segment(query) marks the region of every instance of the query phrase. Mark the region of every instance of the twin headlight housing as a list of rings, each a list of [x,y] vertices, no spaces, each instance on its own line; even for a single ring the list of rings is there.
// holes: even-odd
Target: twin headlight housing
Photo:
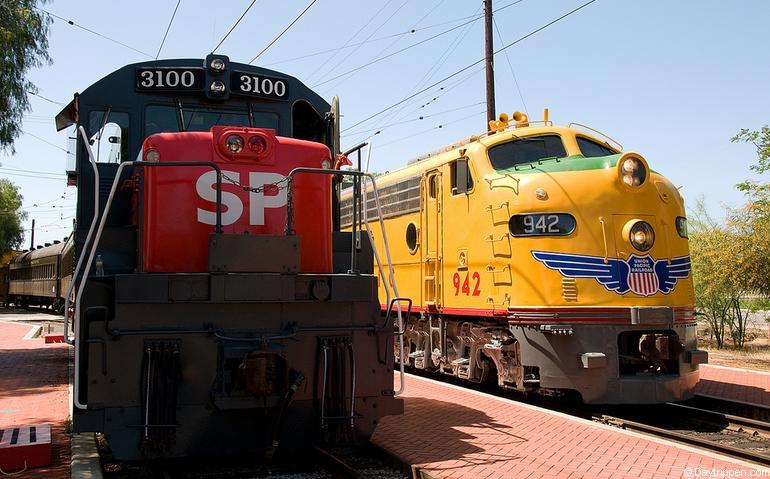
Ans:
[[[618,173],[621,182],[629,187],[634,188],[642,186],[648,178],[649,174],[649,169],[646,161],[639,155],[635,153],[626,153],[621,156],[618,161]]]

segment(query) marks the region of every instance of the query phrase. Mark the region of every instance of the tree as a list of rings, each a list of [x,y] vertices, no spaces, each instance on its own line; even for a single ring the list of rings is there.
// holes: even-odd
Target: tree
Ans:
[[[21,134],[22,115],[30,110],[28,93],[37,93],[37,88],[26,78],[30,68],[52,63],[48,53],[48,42],[47,37],[51,20],[49,16],[36,9],[37,0],[0,0],[0,74],[0,150],[16,153],[12,142]],[[44,3],[48,0],[40,0]]]
[[[4,255],[8,252],[19,247],[22,243],[24,236],[24,231],[22,227],[22,223],[27,217],[26,212],[20,211],[22,204],[23,197],[19,194],[18,187],[9,180],[4,178],[0,180],[0,256]]]

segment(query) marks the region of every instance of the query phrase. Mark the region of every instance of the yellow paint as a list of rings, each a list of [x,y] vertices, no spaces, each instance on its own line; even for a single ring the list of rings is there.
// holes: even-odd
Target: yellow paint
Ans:
[[[619,166],[626,155],[641,159],[640,155],[626,153],[613,168],[561,172],[501,173],[494,170],[486,155],[487,148],[497,144],[532,135],[556,134],[561,136],[568,156],[581,154],[576,139],[579,135],[604,144],[600,139],[573,128],[545,125],[516,128],[481,137],[377,178],[378,189],[417,175],[421,176],[421,211],[385,219],[386,231],[400,295],[412,298],[416,309],[465,308],[502,314],[510,306],[692,306],[693,291],[692,278],[680,279],[668,295],[659,292],[648,298],[629,292],[623,295],[608,290],[591,277],[566,281],[559,271],[552,270],[533,258],[531,250],[567,253],[626,259],[632,253],[642,255],[649,253],[655,260],[689,255],[688,241],[676,234],[675,217],[685,215],[683,200],[675,187],[664,177],[648,170],[648,177],[641,187],[633,187],[622,183]],[[512,215],[527,212],[556,212],[573,214],[577,222],[576,230],[568,236],[512,237],[507,222]],[[656,239],[651,250],[644,253],[634,250],[622,228],[633,218],[644,219],[654,227]],[[467,193],[453,194],[451,182],[451,164],[462,156],[467,157],[474,185]],[[418,245],[412,253],[406,243],[406,231],[410,222],[417,227]],[[371,222],[377,249],[383,251],[382,233],[378,223]],[[518,122],[527,121],[526,117],[514,114],[512,118]],[[380,285],[380,299],[385,303],[385,295]]]

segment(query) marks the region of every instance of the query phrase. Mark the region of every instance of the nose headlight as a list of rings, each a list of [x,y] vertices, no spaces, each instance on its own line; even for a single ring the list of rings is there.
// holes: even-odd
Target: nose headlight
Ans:
[[[623,161],[621,170],[623,182],[630,186],[639,186],[644,183],[646,176],[646,168],[642,162],[636,158],[628,158]]]
[[[228,136],[225,142],[225,145],[228,151],[232,153],[237,153],[241,152],[244,146],[244,141],[242,137],[238,135],[233,134]]]
[[[629,240],[634,248],[640,251],[647,251],[652,248],[655,240],[655,234],[653,229],[650,224],[644,221],[638,221],[632,225],[629,234]]]

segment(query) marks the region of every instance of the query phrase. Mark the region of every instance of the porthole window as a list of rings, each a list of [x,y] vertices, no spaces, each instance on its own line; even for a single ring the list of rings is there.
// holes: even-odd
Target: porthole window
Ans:
[[[409,250],[410,254],[415,254],[417,250],[418,243],[417,238],[417,226],[413,223],[409,223],[406,229],[406,243]]]

